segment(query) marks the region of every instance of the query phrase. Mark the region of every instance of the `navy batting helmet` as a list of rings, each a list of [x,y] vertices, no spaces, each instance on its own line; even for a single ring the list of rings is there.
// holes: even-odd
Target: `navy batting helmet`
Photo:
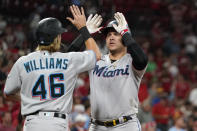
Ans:
[[[66,32],[66,29],[63,28],[61,23],[58,19],[50,17],[48,18],[42,19],[38,24],[38,26],[36,31],[36,35],[37,43],[40,45],[44,45],[46,46],[51,44],[58,35],[64,33],[62,32]]]
[[[105,27],[100,31],[105,35],[107,35],[108,31],[109,33],[109,31],[118,32],[114,29],[113,24],[119,25],[118,24],[116,20],[112,20],[112,21],[108,23],[106,27]]]

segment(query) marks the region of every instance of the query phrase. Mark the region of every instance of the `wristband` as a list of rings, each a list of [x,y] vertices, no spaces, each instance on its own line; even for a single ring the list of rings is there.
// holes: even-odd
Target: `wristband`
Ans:
[[[85,41],[91,37],[91,36],[86,26],[85,26],[81,28],[80,27],[79,31],[82,36],[84,40]]]
[[[122,30],[120,33],[122,37],[126,32],[129,32],[129,30],[127,29]]]

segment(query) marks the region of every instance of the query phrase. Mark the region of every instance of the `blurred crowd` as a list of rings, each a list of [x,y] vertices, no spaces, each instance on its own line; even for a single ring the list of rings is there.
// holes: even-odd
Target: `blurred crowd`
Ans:
[[[80,33],[64,18],[70,15],[68,7],[73,4],[85,7],[86,15],[98,13],[104,18],[103,25],[105,25],[113,18],[113,14],[118,11],[123,12],[129,24],[132,34],[135,39],[141,46],[148,56],[149,60],[147,70],[140,86],[139,95],[140,107],[138,117],[142,126],[142,131],[197,131],[197,0],[106,0],[1,0],[0,3],[0,131],[21,131],[24,119],[20,114],[20,103],[5,100],[3,96],[3,90],[6,78],[12,66],[19,57],[25,55],[34,50],[36,46],[35,37],[35,30],[37,22],[44,17],[57,17],[68,31],[62,35],[62,51],[66,52],[68,46],[76,37]],[[73,108],[69,120],[70,131],[87,131],[89,126],[90,119],[89,88],[89,80],[87,72],[79,74],[73,97]],[[95,38],[103,54],[107,53],[104,37],[99,33]]]

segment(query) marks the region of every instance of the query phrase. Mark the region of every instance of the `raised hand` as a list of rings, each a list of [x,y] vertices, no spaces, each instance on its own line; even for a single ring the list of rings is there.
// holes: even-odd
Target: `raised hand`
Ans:
[[[126,31],[125,30],[129,31],[129,28],[126,20],[123,14],[119,12],[118,12],[114,14],[114,18],[115,18],[118,24],[119,25],[113,24],[114,29],[119,33],[122,34],[122,32]]]
[[[90,34],[96,33],[96,32],[100,31],[101,28],[103,28],[103,27],[99,27],[101,24],[103,19],[102,19],[101,15],[96,14],[96,15],[93,16],[91,13],[87,20],[86,25]]]
[[[81,7],[81,11],[78,6],[73,5],[69,7],[71,8],[70,9],[73,16],[73,19],[69,17],[65,18],[67,19],[74,25],[75,25],[78,30],[83,27],[86,26],[86,19],[83,7]]]

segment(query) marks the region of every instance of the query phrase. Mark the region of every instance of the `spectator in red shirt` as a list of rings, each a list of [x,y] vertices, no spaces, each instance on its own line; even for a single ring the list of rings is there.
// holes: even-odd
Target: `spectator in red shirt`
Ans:
[[[154,105],[152,110],[152,114],[157,124],[157,128],[158,128],[162,131],[167,131],[168,127],[168,122],[170,119],[171,114],[170,116],[171,113],[172,115],[173,110],[168,103],[167,95],[164,91],[162,94],[162,96],[160,96],[160,102]]]
[[[162,86],[165,92],[170,93],[172,81],[172,77],[171,76],[167,71],[168,70],[164,70],[159,78],[159,79],[161,83],[161,87]]]
[[[157,68],[157,72],[161,72],[163,67],[164,61],[165,63],[165,58],[161,48],[158,48],[156,51],[154,57],[155,55],[154,61],[156,62]]]
[[[140,103],[143,103],[143,101],[148,99],[150,96],[148,91],[147,78],[144,77],[142,80],[141,84],[140,85],[138,96]]]
[[[0,93],[0,116],[3,112],[8,111],[8,106],[5,101],[2,95]]]
[[[177,77],[177,81],[176,79],[173,83],[172,91],[174,91],[175,97],[175,98],[182,99],[186,99],[188,97],[190,90],[190,86],[189,82],[185,80],[185,79],[180,73]]]
[[[80,86],[77,88],[75,90],[76,93],[83,97],[88,96],[90,87],[89,86],[89,79],[87,76],[84,80],[84,85]]]
[[[2,121],[0,125],[0,131],[16,131],[16,130],[12,125],[12,120],[11,113],[9,112],[4,112],[2,115]]]

